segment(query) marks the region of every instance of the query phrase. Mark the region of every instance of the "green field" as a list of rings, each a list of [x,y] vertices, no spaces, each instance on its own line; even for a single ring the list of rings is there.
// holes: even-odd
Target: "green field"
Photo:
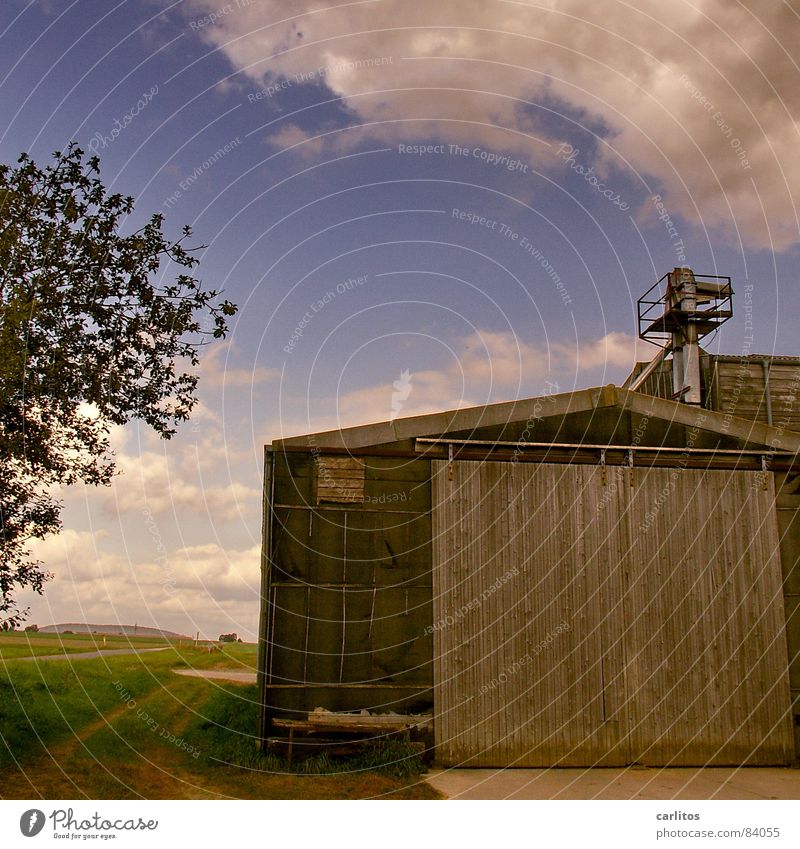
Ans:
[[[297,764],[298,773],[290,773],[279,758],[259,754],[254,739],[258,709],[256,687],[178,676],[174,668],[255,670],[256,645],[231,643],[214,652],[157,639],[135,640],[136,647],[165,647],[165,651],[88,659],[29,662],[18,657],[99,649],[91,636],[0,635],[0,738],[0,798],[89,798],[96,799],[159,798],[437,798],[437,793],[419,778],[419,765],[400,748],[376,750],[355,759],[334,762],[319,758]],[[127,637],[108,638],[105,648],[116,649],[131,644]]]
[[[0,632],[0,659],[82,652],[88,651],[120,649],[132,647],[139,648],[156,647],[173,643],[177,645],[188,641],[169,641],[162,638],[117,636],[108,636],[89,634],[65,634],[26,632]]]

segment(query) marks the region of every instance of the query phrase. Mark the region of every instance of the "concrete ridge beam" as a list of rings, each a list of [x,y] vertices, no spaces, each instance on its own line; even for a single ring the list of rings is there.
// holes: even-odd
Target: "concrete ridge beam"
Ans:
[[[273,448],[292,447],[354,449],[390,443],[419,436],[431,436],[569,414],[617,404],[616,386],[610,385],[493,404],[401,418],[394,420],[287,438],[273,442]]]
[[[795,454],[800,453],[800,434],[771,426],[758,422],[754,422],[724,413],[617,387],[615,392],[619,406],[641,415],[653,416],[659,419],[693,427],[782,451],[787,451]]]

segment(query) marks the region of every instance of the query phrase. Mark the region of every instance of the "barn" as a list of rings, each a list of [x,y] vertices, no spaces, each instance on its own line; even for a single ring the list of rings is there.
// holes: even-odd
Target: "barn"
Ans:
[[[699,350],[700,404],[677,400],[665,375],[673,360],[638,367],[623,387],[598,387],[282,439],[266,447],[259,682],[262,705],[260,739],[266,744],[323,713],[331,721],[395,721],[428,728],[434,761],[444,766],[780,765],[794,763],[800,753],[800,501],[797,454],[800,449],[800,359],[756,356],[721,357]]]

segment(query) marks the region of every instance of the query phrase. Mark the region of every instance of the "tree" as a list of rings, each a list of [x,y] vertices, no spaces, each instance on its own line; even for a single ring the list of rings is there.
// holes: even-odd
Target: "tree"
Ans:
[[[170,438],[196,404],[198,352],[201,346],[228,333],[227,319],[237,311],[228,300],[217,303],[219,292],[205,288],[190,272],[200,260],[183,244],[192,234],[188,226],[176,242],[164,237],[162,216],[156,213],[137,231],[122,236],[120,229],[134,209],[134,198],[109,193],[99,179],[99,158],[84,159],[84,152],[74,143],[43,169],[23,153],[14,168],[0,164],[0,621],[16,627],[27,615],[14,601],[18,590],[27,587],[41,593],[50,575],[30,554],[29,543],[59,530],[61,505],[56,488],[77,482],[108,485],[115,470],[108,440],[109,426],[141,419],[163,438]]]

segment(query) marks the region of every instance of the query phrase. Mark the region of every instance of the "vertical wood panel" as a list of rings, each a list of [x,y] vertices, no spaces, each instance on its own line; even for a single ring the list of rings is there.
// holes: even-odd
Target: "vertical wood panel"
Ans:
[[[787,667],[781,606],[781,580],[773,492],[763,488],[763,478],[758,473],[664,469],[653,469],[632,503],[632,521],[638,530],[656,511],[653,527],[633,535],[631,558],[640,572],[624,599],[632,649],[627,662],[635,667],[636,687],[631,691],[636,717],[630,728],[631,756],[633,762],[674,765],[787,763],[791,758]],[[656,513],[657,500],[665,491],[670,495]]]
[[[774,496],[757,473],[663,469],[628,469],[573,465],[453,462],[450,481],[447,462],[433,462],[434,647],[437,757],[442,763],[481,766],[582,766],[632,763],[663,764],[786,763],[791,759],[792,737]]]
[[[619,721],[609,722],[602,716],[604,661],[596,646],[608,642],[609,678],[621,687],[620,604],[608,605],[608,575],[598,577],[607,566],[597,554],[608,531],[606,514],[598,510],[595,497],[575,497],[596,490],[599,470],[592,467],[486,463],[453,463],[453,481],[448,480],[447,463],[434,463],[434,622],[443,623],[435,639],[437,724],[437,757],[445,763],[464,763],[475,766],[609,763],[623,763]]]

